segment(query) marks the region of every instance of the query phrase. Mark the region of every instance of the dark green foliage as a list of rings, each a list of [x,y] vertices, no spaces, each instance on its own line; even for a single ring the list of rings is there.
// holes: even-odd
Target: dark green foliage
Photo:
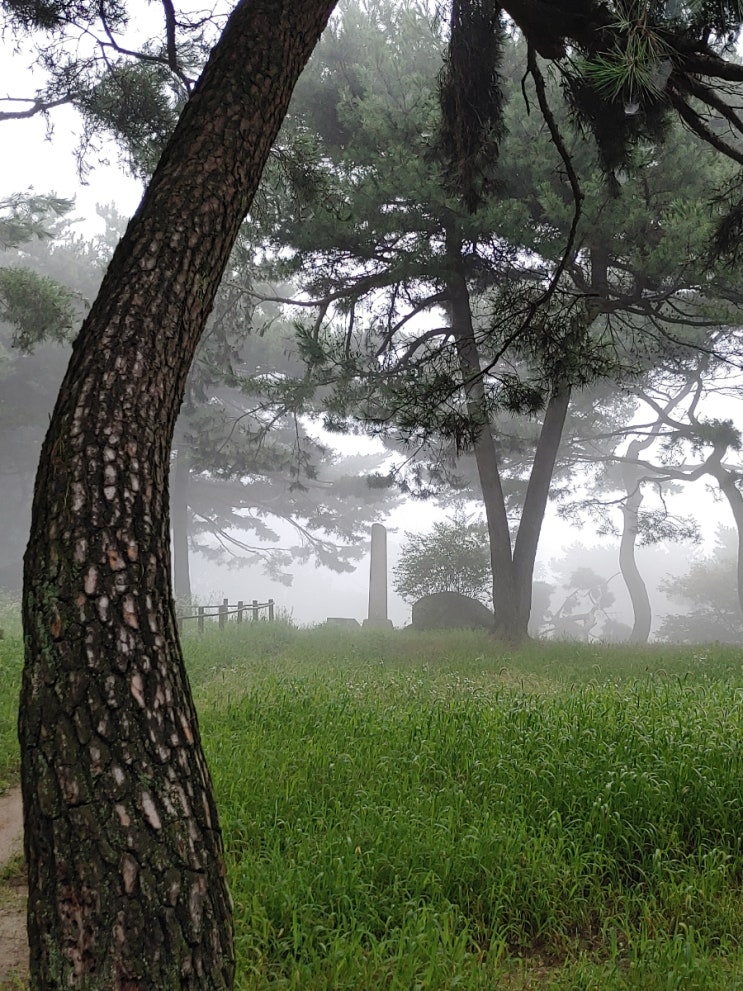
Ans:
[[[111,27],[121,26],[127,19],[126,4],[117,0],[105,0],[90,2],[86,0],[2,0],[2,7],[11,22],[26,30],[35,28],[50,32],[61,29],[70,24],[94,24],[103,14]]]
[[[30,267],[29,246],[34,241],[53,239],[55,222],[72,209],[72,202],[58,197],[26,194],[17,194],[0,200],[0,247],[10,264],[0,266],[0,320],[13,327],[12,344],[30,352],[43,339],[64,340],[72,327],[76,315],[72,293],[57,280]]]
[[[741,172],[720,192],[717,198],[717,204],[724,213],[717,224],[710,246],[710,254],[712,261],[723,261],[731,268],[737,267],[740,260],[743,243],[743,200],[740,196],[740,188],[743,181],[743,172]]]
[[[594,135],[602,168],[613,181],[612,189],[617,193],[616,172],[631,166],[635,148],[640,141],[661,141],[665,138],[672,123],[672,117],[668,107],[662,100],[649,98],[644,101],[642,114],[627,112],[628,104],[620,99],[608,100],[586,76],[569,75],[565,79],[564,92],[578,122]]]
[[[271,252],[285,248],[274,273],[299,278],[307,294],[319,299],[318,318],[299,328],[299,344],[318,381],[335,380],[338,390],[326,403],[330,422],[339,423],[345,410],[356,408],[375,431],[388,431],[392,422],[403,438],[413,441],[441,430],[461,450],[470,446],[477,428],[461,401],[459,361],[448,331],[452,258],[457,251],[476,310],[476,341],[485,375],[482,415],[506,411],[534,415],[542,408],[555,381],[582,387],[599,378],[639,374],[664,346],[663,310],[655,301],[672,294],[682,264],[687,285],[711,284],[704,267],[712,217],[705,202],[714,156],[675,131],[664,146],[635,148],[617,200],[608,195],[586,143],[573,143],[573,160],[580,171],[584,200],[575,253],[567,262],[561,285],[545,307],[542,277],[559,263],[575,209],[558,155],[548,142],[536,109],[526,117],[520,92],[524,49],[507,40],[500,88],[513,96],[505,111],[508,135],[497,162],[489,162],[494,183],[472,214],[452,195],[444,170],[431,154],[428,139],[443,122],[432,96],[441,43],[432,26],[415,12],[388,14],[375,7],[374,17],[398,17],[396,38],[405,51],[410,73],[403,83],[391,58],[390,30],[349,7],[340,28],[327,34],[295,97],[293,127],[285,129],[284,146],[291,151],[295,134],[307,156],[301,184],[289,201],[278,191],[261,219]],[[339,127],[328,125],[329,105],[320,102],[323,82],[339,65],[341,82],[328,92]],[[377,56],[373,75],[354,58],[360,37]],[[425,315],[436,328],[415,336],[414,314]],[[690,312],[702,302],[688,296],[683,304]],[[608,315],[592,322],[596,309]],[[564,113],[558,123],[569,133]]]
[[[450,458],[475,449],[488,422],[495,436],[495,461],[483,497],[497,502],[504,487],[512,510],[532,477],[532,493],[549,491],[544,448],[531,476],[522,435],[532,442],[551,397],[594,387],[598,381],[635,381],[684,339],[696,344],[704,337],[684,324],[709,324],[711,299],[699,299],[698,285],[722,293],[721,280],[706,269],[706,242],[713,219],[705,201],[715,159],[676,128],[664,145],[634,146],[613,196],[608,190],[593,148],[572,132],[557,87],[537,87],[537,75],[524,81],[525,47],[505,39],[501,89],[512,95],[504,107],[507,138],[489,165],[492,181],[471,210],[454,191],[444,163],[431,154],[430,135],[447,126],[435,96],[436,67],[443,47],[434,27],[409,4],[350,8],[320,47],[299,91],[282,141],[289,150],[297,133],[315,182],[302,181],[301,196],[278,189],[261,218],[267,264],[276,278],[296,278],[306,298],[317,299],[316,314],[304,321],[297,339],[310,371],[306,379],[321,388],[328,421],[335,429],[354,417],[432,465],[442,456],[441,439]],[[553,105],[552,134],[563,133],[579,183],[566,182],[564,158],[551,143],[541,112]],[[505,586],[516,548],[509,533],[491,534],[492,545],[503,549],[494,577]],[[334,126],[319,99],[322,81],[340,64],[350,68],[328,95],[337,99]],[[361,36],[373,54],[373,72],[354,58]],[[490,504],[488,518],[493,526],[506,515]],[[582,196],[582,212],[574,230],[575,199]],[[525,538],[518,546],[524,555],[536,546]],[[621,106],[621,126],[636,126]],[[534,534],[540,526],[532,518],[522,532]],[[589,430],[600,433],[594,407]],[[514,427],[514,413],[533,420]],[[531,115],[524,114],[523,88],[531,105]],[[503,432],[521,437],[520,445],[502,437]],[[399,73],[401,61],[412,70],[405,79]],[[386,18],[396,18],[394,42]],[[567,238],[574,235],[570,251],[564,258]]]
[[[738,140],[743,125],[736,107],[735,91],[725,82],[719,83],[715,76],[741,84],[743,73],[729,56],[731,47],[741,28],[741,10],[739,4],[729,1],[688,4],[655,2],[638,4],[621,0],[613,4],[589,3],[569,33],[575,43],[574,55],[563,76],[568,99],[579,120],[594,133],[602,165],[615,183],[615,171],[626,168],[631,160],[631,149],[647,141],[659,142],[665,138],[671,117],[677,115],[689,129],[725,156],[743,164]]]
[[[77,104],[85,121],[87,133],[91,136],[101,129],[109,133],[126,153],[131,171],[146,178],[153,172],[164,146],[174,127],[182,107],[179,94],[174,87],[172,74],[166,66],[144,62],[114,66],[89,92],[82,93]]]
[[[501,63],[504,34],[501,5],[495,0],[451,0],[450,30],[449,43],[440,82],[441,122],[439,136],[448,181],[454,194],[460,197],[469,211],[474,212],[492,186],[493,170],[498,154],[498,145],[503,133],[503,87],[498,72]]]
[[[72,329],[75,313],[69,293],[53,279],[22,268],[0,268],[0,319],[15,328],[14,343],[25,350],[32,350],[34,346],[44,339],[64,340]]]
[[[681,6],[658,3],[653,5],[653,12],[656,16],[665,14],[672,25],[686,32],[687,43],[691,45],[694,37],[708,41],[715,40],[719,45],[729,46],[734,43],[740,30],[741,20],[741,8],[737,0],[697,0],[683,8],[683,19]]]

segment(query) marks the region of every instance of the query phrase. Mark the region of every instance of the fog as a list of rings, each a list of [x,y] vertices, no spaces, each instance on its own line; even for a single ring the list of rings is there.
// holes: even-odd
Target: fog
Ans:
[[[7,326],[0,341],[6,345],[4,374],[0,384],[0,401],[5,415],[0,446],[3,468],[0,477],[3,528],[0,532],[0,585],[12,590],[19,588],[22,555],[27,532],[34,469],[41,437],[68,354],[66,345],[44,345],[29,356],[9,347]],[[189,556],[193,601],[201,604],[274,599],[277,613],[302,626],[322,623],[329,617],[347,617],[363,622],[368,612],[370,551],[370,522],[352,544],[357,554],[352,570],[340,573],[311,561],[304,564],[293,561],[284,571],[291,579],[289,584],[271,580],[260,563],[245,563],[249,558],[236,547],[223,556],[220,565],[192,549]],[[612,600],[605,609],[606,617],[616,624],[632,625],[631,603],[619,569],[617,538],[599,538],[585,526],[573,527],[558,515],[555,504],[550,506],[542,529],[535,578],[552,586],[550,605],[554,612],[571,592],[570,573],[577,568],[590,568],[606,581]],[[637,563],[648,587],[653,607],[653,633],[657,632],[666,613],[683,611],[662,592],[661,583],[670,576],[684,575],[692,562],[713,551],[718,526],[732,524],[732,517],[703,481],[694,482],[670,498],[677,513],[692,513],[701,524],[700,543],[682,542],[639,549]],[[388,617],[398,629],[411,622],[411,604],[394,591],[394,572],[408,533],[427,533],[434,521],[450,518],[453,507],[438,505],[435,500],[403,499],[392,492],[389,499],[397,504],[386,513],[384,499],[379,503],[379,517],[387,527],[388,580]],[[359,436],[335,440],[340,453],[380,452],[382,445]],[[277,545],[292,544],[292,528],[285,524],[277,528]],[[478,502],[469,502],[468,511],[477,515]],[[23,411],[8,419],[8,409]],[[601,624],[592,634],[601,640]],[[95,292],[94,280],[88,291]]]
[[[372,522],[384,522],[388,536],[388,616],[397,628],[410,623],[412,607],[394,589],[394,574],[408,533],[427,533],[434,521],[448,520],[459,504],[474,518],[483,516],[474,466],[463,457],[455,469],[466,476],[461,490],[448,489],[439,479],[433,499],[410,498],[410,481],[401,470],[389,488],[362,493],[364,476],[397,470],[408,458],[399,437],[386,448],[357,434],[338,440],[323,434],[324,450],[315,443],[323,409],[278,421],[261,451],[270,453],[270,467],[239,469],[206,459],[208,442],[221,448],[247,414],[263,424],[268,416],[250,407],[244,381],[225,385],[209,378],[208,361],[185,406],[197,407],[202,439],[187,450],[192,480],[224,500],[220,508],[189,502],[189,570],[192,600],[203,603],[273,598],[279,613],[302,625],[324,622],[328,616],[365,620],[369,590],[369,535]],[[631,442],[644,445],[653,429],[651,414],[661,408],[675,418],[674,435],[662,432],[633,460],[651,527],[664,534],[669,526],[680,539],[636,547],[635,560],[652,605],[651,638],[663,631],[664,617],[685,611],[683,601],[670,598],[664,582],[685,575],[694,562],[724,557],[717,531],[734,525],[733,509],[719,497],[726,485],[738,491],[740,399],[736,359],[710,373],[709,386],[690,400],[687,386],[672,381],[675,371],[647,386],[644,396],[628,389],[607,401],[607,418],[621,419],[626,439],[602,456],[600,471],[590,468],[584,429],[604,400],[587,389],[575,391],[565,440],[539,542],[533,579],[541,584],[544,618],[536,633],[613,639],[633,627],[632,603],[620,567],[621,513],[633,488],[618,476],[628,463]],[[51,240],[33,240],[0,256],[0,266],[27,266],[73,289],[74,320],[79,322],[92,299],[119,226],[139,202],[141,184],[123,171],[117,147],[102,138],[82,184],[74,162],[81,124],[75,112],[62,106],[49,118],[2,122],[4,143],[13,152],[4,159],[0,200],[31,190],[75,199],[75,207],[65,219],[50,219]],[[17,329],[7,322],[0,327],[0,585],[15,594],[20,584],[21,559],[28,525],[34,465],[70,344],[40,340],[26,353],[13,344]],[[249,314],[259,332],[238,344],[224,332],[236,376],[247,379],[257,367],[281,376],[300,362],[291,334],[293,316],[278,304],[265,302]],[[517,446],[534,441],[541,414],[532,417],[501,416],[494,429],[505,450],[503,471],[514,542],[519,500],[529,475]],[[0,64],[0,88],[30,92],[35,84],[24,54],[15,54]],[[174,453],[185,451],[198,431],[185,415]],[[595,575],[605,585],[578,587],[573,579],[578,568]],[[238,320],[225,302],[211,326]],[[701,469],[714,456],[728,473],[724,478]],[[720,340],[737,338],[737,310],[724,330]],[[272,292],[291,295],[295,288],[272,285]],[[590,611],[593,625],[574,621]],[[286,330],[264,332],[284,320]],[[369,453],[366,466],[351,460]],[[696,527],[698,540],[683,539]],[[563,627],[553,623],[562,609]],[[182,492],[174,476],[173,493]]]
[[[274,599],[278,615],[286,616],[296,624],[310,626],[325,622],[328,617],[349,617],[360,623],[368,616],[370,539],[364,545],[364,555],[353,574],[338,574],[311,565],[294,568],[292,584],[288,586],[270,581],[256,566],[220,568],[194,555],[191,566],[192,586],[196,602],[217,605],[226,597],[230,602]],[[585,533],[576,528],[567,526],[550,510],[538,558],[537,579],[555,585],[550,604],[556,609],[570,592],[569,587],[563,588],[560,582],[575,568],[589,566],[608,581],[608,588],[616,600],[607,608],[607,615],[616,623],[632,627],[632,610],[629,596],[620,574],[616,541],[594,538],[584,544]],[[682,611],[659,587],[669,577],[686,573],[690,562],[699,559],[715,545],[712,533],[699,544],[687,542],[642,549],[638,555],[638,563],[648,586],[653,606],[653,629],[657,631],[666,613]],[[433,520],[445,517],[447,511],[414,503],[400,508],[387,519],[388,615],[395,627],[401,628],[411,624],[411,607],[395,592],[393,570],[399,560],[406,532],[426,531]],[[707,519],[713,531],[718,514],[712,499],[708,498],[709,509],[714,512]]]

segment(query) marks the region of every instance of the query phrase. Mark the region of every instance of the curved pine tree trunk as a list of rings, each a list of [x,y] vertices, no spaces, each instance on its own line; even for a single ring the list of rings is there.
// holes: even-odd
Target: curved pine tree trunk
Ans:
[[[571,397],[571,386],[564,384],[554,389],[547,404],[528,483],[514,548],[514,579],[518,590],[519,626],[527,632],[531,614],[534,570],[539,540],[546,511],[553,474]]]
[[[620,570],[629,594],[633,611],[633,626],[629,642],[636,643],[646,643],[649,638],[652,622],[652,614],[651,605],[646,585],[638,568],[635,554],[638,530],[639,512],[643,497],[639,479],[624,471],[627,497],[622,506],[623,525],[620,543],[619,556]]]
[[[329,0],[243,0],[235,9],[176,128],[141,205],[115,253],[98,296],[80,332],[43,447],[34,496],[31,537],[25,557],[24,624],[26,651],[19,722],[29,894],[29,930],[32,988],[125,991],[229,988],[233,982],[234,959],[230,905],[218,819],[176,631],[171,589],[168,496],[169,448],[187,373],[225,265],[299,75],[335,4]]]
[[[633,626],[629,642],[636,643],[646,643],[649,639],[652,623],[652,608],[647,588],[637,565],[636,550],[640,508],[643,502],[642,481],[638,467],[634,463],[639,459],[641,452],[651,445],[657,436],[660,425],[656,424],[647,437],[633,441],[629,444],[626,455],[626,462],[622,468],[622,479],[626,496],[621,508],[623,522],[619,553],[620,571],[629,595],[633,611]],[[664,412],[669,412],[674,407],[670,400]],[[684,389],[676,402],[686,393]]]
[[[622,471],[622,479],[626,495],[622,508],[623,526],[620,543],[619,558],[620,570],[628,592],[633,610],[633,628],[629,638],[631,643],[646,643],[649,639],[652,623],[652,608],[647,588],[637,565],[636,550],[640,508],[643,500],[642,485],[643,480],[638,462],[641,453],[653,444],[673,411],[696,387],[699,381],[691,377],[658,411],[658,419],[643,438],[632,440],[625,455]]]
[[[727,500],[733,515],[737,532],[737,593],[741,614],[743,618],[743,495],[737,485],[737,477],[735,473],[718,464],[709,471],[718,482],[721,490]]]

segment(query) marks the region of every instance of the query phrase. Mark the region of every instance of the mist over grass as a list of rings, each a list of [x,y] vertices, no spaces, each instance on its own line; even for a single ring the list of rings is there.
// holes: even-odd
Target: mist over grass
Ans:
[[[611,647],[554,643],[509,650],[481,634],[298,630],[285,623],[260,623],[185,637],[184,645],[221,815],[236,915],[239,989],[492,989],[696,991],[743,988],[743,788],[743,654],[738,648]],[[0,781],[16,777],[15,713],[21,646],[20,636],[0,640]]]
[[[741,790],[743,654],[732,648],[614,647],[543,643],[509,651],[482,634],[418,634],[275,629],[264,624],[252,631],[249,652],[239,631],[226,632],[218,658],[206,638],[189,644],[188,653],[224,827],[236,912],[240,989],[452,988],[683,989],[743,988],[741,881],[743,865],[743,794]]]

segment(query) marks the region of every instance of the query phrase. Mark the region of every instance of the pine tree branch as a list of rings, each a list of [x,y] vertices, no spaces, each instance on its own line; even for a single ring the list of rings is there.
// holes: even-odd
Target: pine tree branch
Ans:
[[[669,88],[668,93],[668,98],[682,120],[692,132],[709,144],[722,154],[743,166],[743,152],[722,139],[709,128],[686,102],[680,94]]]
[[[728,121],[732,128],[743,134],[743,122],[734,108],[724,101],[715,90],[701,82],[698,78],[690,77],[684,77],[683,84],[690,94],[705,103]]]
[[[8,97],[0,98],[0,102],[32,103],[32,106],[22,111],[0,111],[0,122],[7,120],[13,120],[30,118],[38,114],[44,114],[56,107],[73,102],[74,98],[74,94],[68,93],[63,96],[52,100],[44,100],[36,97],[32,102],[32,98]]]
[[[171,24],[168,19],[168,8],[170,0],[162,0],[166,13],[167,54],[165,58],[145,52],[129,49],[122,46],[117,42],[109,25],[103,0],[100,1],[99,8],[99,17],[108,42],[97,41],[102,50],[108,47],[118,54],[132,58],[138,61],[167,66],[182,83],[189,93],[193,86],[193,81],[187,77],[180,67],[175,46],[175,29],[174,12],[170,7],[173,19]]]
[[[545,81],[537,62],[535,49],[530,44],[527,53],[528,70],[534,80],[538,103],[543,117],[547,125],[551,139],[564,164],[574,201],[574,212],[564,251],[542,301],[543,305],[548,303],[554,292],[573,252],[582,211],[583,194],[578,177],[554,116],[548,102]]]

